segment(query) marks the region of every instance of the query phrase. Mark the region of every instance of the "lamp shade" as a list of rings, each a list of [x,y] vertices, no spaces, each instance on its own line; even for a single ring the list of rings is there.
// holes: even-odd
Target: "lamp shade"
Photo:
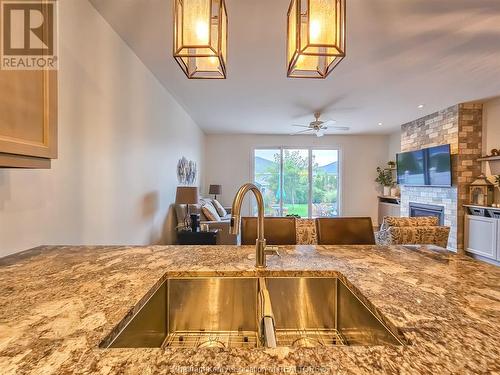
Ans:
[[[287,76],[293,78],[325,78],[345,56],[345,47],[346,17],[345,0],[291,0],[288,15],[287,54],[288,71]]]
[[[189,79],[226,79],[227,41],[227,32],[228,20],[224,0],[174,0],[175,7],[174,14],[174,58]]]
[[[222,186],[220,185],[210,185],[209,188],[209,194],[212,195],[221,195]]]
[[[198,194],[198,188],[196,187],[184,186],[179,186],[178,188],[177,186],[176,197],[176,204],[197,204],[199,195]]]

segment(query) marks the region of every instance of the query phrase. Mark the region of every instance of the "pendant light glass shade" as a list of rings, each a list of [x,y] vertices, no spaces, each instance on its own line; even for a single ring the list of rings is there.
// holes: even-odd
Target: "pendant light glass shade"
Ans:
[[[174,0],[174,58],[189,79],[226,79],[227,43],[227,14],[224,0]]]
[[[288,12],[287,51],[288,77],[297,78],[325,78],[345,56],[345,21],[346,15],[345,0],[292,0]]]

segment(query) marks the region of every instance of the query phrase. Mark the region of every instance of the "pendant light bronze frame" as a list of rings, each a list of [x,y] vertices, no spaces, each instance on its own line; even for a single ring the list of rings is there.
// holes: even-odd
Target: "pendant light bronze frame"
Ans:
[[[210,17],[208,24],[208,45],[184,45],[184,11],[183,7],[186,1],[194,1],[192,0],[174,0],[174,21],[173,44],[173,57],[187,77],[189,79],[227,79],[226,67],[227,59],[227,47],[228,21],[225,0],[209,0],[210,8],[208,12]],[[202,59],[213,59],[217,59],[218,65],[218,70],[208,70],[198,69],[197,63]],[[212,45],[212,26],[217,25],[217,33],[216,46]]]
[[[304,78],[325,79],[332,71],[343,59],[346,55],[345,51],[346,29],[346,0],[329,0],[335,3],[336,7],[335,17],[336,39],[336,44],[317,44],[311,43],[310,30],[311,1],[317,0],[291,0],[287,15],[287,76],[290,78]],[[315,69],[297,69],[299,58],[309,57],[318,57],[318,64],[323,64]],[[306,44],[302,46],[302,37],[301,33],[304,22],[301,18],[306,18]],[[290,35],[293,21],[295,26],[294,35]],[[293,40],[295,47],[292,54],[291,43]],[[305,14],[301,11],[304,7],[308,10]]]

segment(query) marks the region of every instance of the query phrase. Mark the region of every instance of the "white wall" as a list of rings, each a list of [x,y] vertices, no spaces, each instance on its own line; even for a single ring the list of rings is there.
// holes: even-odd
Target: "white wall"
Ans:
[[[184,156],[199,162],[203,161],[204,134],[90,4],[85,0],[60,1],[59,159],[54,162],[51,170],[18,170],[0,169],[0,256],[45,244],[149,244],[168,240],[164,227],[168,209],[175,197],[177,160]]]
[[[483,109],[483,155],[489,155],[492,149],[500,149],[500,96],[485,103]],[[483,163],[484,172],[488,175],[496,175],[500,174],[500,160],[495,162]]]
[[[401,131],[399,130],[388,136],[388,161],[396,161],[396,154],[401,152]]]
[[[287,146],[298,147],[306,147],[313,146],[339,148],[342,154],[342,184],[343,188],[342,205],[342,215],[347,216],[371,216],[376,224],[377,216],[377,187],[374,182],[375,176],[375,170],[378,165],[384,165],[387,161],[388,136],[325,136],[319,139],[313,136],[261,135],[206,135],[205,186],[212,184],[221,184],[223,191],[221,202],[225,205],[230,206],[235,193],[242,184],[253,180],[251,162],[253,148],[258,147]],[[245,203],[244,208],[248,209],[243,213],[247,216],[249,205]]]

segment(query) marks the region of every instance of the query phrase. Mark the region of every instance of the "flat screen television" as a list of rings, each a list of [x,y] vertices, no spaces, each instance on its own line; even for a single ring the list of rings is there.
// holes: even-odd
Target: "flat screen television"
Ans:
[[[397,178],[398,184],[408,186],[441,186],[448,187],[452,186],[451,159],[450,145],[448,144],[410,152],[406,152],[397,154]]]

